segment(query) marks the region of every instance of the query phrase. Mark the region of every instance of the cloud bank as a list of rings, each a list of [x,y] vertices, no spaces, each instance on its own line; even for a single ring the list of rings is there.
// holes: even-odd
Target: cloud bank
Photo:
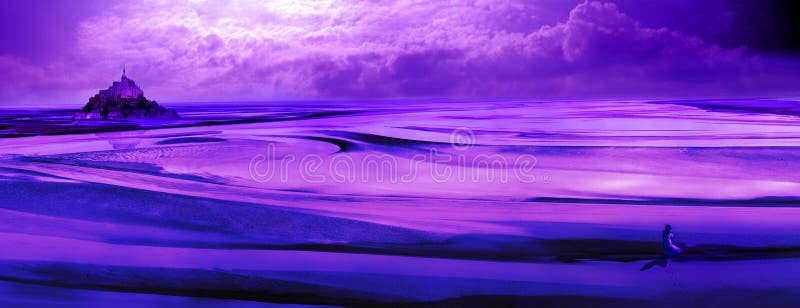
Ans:
[[[778,70],[744,47],[727,49],[667,28],[647,28],[626,15],[613,3],[586,1],[562,11],[545,1],[356,1],[192,1],[184,3],[158,1],[121,2],[78,24],[75,44],[65,49],[61,56],[42,63],[0,54],[0,99],[4,102],[46,103],[80,101],[115,78],[123,63],[152,99],[172,101],[201,100],[208,101],[297,99],[421,97],[566,97],[733,95],[792,90],[774,71],[793,75],[794,70]]]

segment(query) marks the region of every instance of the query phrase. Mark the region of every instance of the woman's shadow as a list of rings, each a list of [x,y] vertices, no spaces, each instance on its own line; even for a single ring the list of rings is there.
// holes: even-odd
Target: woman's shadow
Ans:
[[[656,259],[655,259],[650,262],[646,263],[641,269],[640,267],[640,271],[644,271],[649,269],[657,265],[661,267],[662,268],[666,268],[669,264],[670,258],[664,257]]]

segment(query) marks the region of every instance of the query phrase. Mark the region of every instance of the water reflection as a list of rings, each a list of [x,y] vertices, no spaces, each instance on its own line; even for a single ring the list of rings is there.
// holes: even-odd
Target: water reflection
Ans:
[[[143,130],[133,130],[131,131],[111,132],[99,133],[93,134],[96,136],[106,140],[110,144],[114,150],[120,150],[135,149],[140,145],[141,141],[141,136],[147,131]]]

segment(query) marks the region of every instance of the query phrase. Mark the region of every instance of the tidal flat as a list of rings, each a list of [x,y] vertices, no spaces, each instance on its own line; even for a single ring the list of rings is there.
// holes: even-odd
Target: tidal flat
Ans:
[[[415,101],[175,104],[180,119],[73,121],[71,108],[0,109],[0,304],[104,304],[111,300],[130,305],[182,304],[247,306],[262,303],[359,306],[382,305],[472,306],[492,303],[516,306],[563,304],[601,306],[750,305],[786,305],[800,301],[800,149],[799,102],[786,100],[568,101],[497,100],[493,101]],[[661,230],[670,223],[683,254],[667,260],[661,254]]]

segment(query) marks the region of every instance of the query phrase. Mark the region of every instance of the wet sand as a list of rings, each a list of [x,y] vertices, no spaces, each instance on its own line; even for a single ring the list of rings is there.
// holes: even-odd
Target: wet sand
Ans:
[[[647,306],[770,302],[779,305],[795,301],[800,273],[800,208],[798,130],[794,114],[756,109],[757,102],[604,102],[377,102],[371,107],[348,103],[324,103],[179,107],[182,120],[100,124],[70,123],[57,111],[18,111],[2,119],[0,153],[0,277],[4,301],[19,304],[39,300],[40,293],[51,293],[60,300],[101,304],[105,297],[124,302],[197,301],[202,304],[246,305],[252,302],[340,305],[413,304],[470,306],[498,302],[510,305],[591,304],[599,306]],[[667,222],[673,226],[677,243],[687,250],[682,256],[666,261],[660,255],[660,231]],[[533,168],[513,163],[533,156]]]

